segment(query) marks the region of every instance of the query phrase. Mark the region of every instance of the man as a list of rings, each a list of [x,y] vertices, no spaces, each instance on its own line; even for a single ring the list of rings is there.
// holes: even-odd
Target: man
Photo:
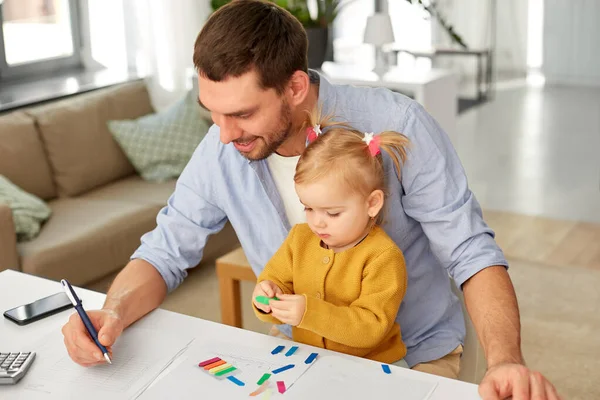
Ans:
[[[143,236],[141,245],[111,286],[103,309],[89,312],[102,343],[110,347],[125,328],[160,305],[169,290],[173,290],[186,277],[186,269],[198,265],[208,236],[219,231],[228,220],[233,226],[255,273],[259,272],[282,243],[292,225],[302,221],[302,207],[293,191],[294,166],[306,145],[306,133],[299,128],[307,113],[317,105],[364,132],[400,131],[411,140],[411,148],[399,180],[388,161],[390,177],[386,230],[404,252],[409,275],[408,290],[397,317],[409,352],[404,360],[414,369],[457,378],[464,334],[464,322],[459,301],[450,291],[449,274],[464,292],[466,304],[484,348],[489,368],[479,390],[484,399],[559,399],[552,385],[540,374],[526,369],[521,355],[519,314],[513,287],[506,271],[507,263],[493,239],[493,232],[483,223],[480,207],[468,188],[465,174],[448,138],[422,107],[404,96],[386,90],[335,86],[313,71],[307,71],[307,38],[302,26],[287,12],[277,6],[257,0],[239,0],[221,8],[208,21],[195,42],[194,63],[199,73],[200,103],[210,111],[215,122],[178,181],[175,192],[157,218],[157,228]],[[83,366],[102,362],[102,356],[88,336],[76,313],[63,328],[66,346],[72,359]],[[289,327],[280,329],[289,336]]]

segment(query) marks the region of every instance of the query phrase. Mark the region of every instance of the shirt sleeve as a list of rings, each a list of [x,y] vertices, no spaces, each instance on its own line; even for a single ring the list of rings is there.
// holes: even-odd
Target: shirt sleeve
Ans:
[[[408,110],[403,132],[411,141],[407,160],[402,170],[402,185],[405,193],[402,199],[403,206],[406,214],[420,223],[434,254],[446,268],[459,287],[467,280],[482,269],[495,265],[509,266],[494,238],[494,233],[483,220],[481,207],[468,186],[466,175],[458,157],[448,137],[433,118],[417,103],[413,103]]]
[[[402,300],[406,292],[407,280],[406,268],[402,252],[394,246],[380,254],[364,268],[362,280],[360,297],[348,306],[337,306],[322,299],[306,296],[306,308],[305,313],[298,327],[304,329],[309,330],[328,339],[347,346],[362,348],[374,348],[385,338],[394,324]]]
[[[131,259],[142,259],[148,262],[156,268],[165,281],[169,292],[176,288],[187,275],[186,270],[197,265],[201,260],[208,237],[220,231],[227,221],[225,212],[215,205],[219,202],[215,200],[216,195],[215,178],[210,176],[212,170],[207,167],[216,156],[217,144],[214,136],[210,132],[200,144],[178,180],[174,192],[169,199],[167,204],[157,215],[157,225],[155,229],[142,236],[140,246],[132,255]]]

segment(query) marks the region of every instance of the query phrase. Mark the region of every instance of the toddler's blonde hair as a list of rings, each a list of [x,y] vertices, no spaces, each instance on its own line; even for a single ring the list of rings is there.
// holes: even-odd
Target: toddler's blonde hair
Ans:
[[[408,138],[400,133],[392,131],[378,133],[380,153],[372,157],[367,144],[363,139],[365,134],[353,128],[347,123],[335,122],[332,116],[321,117],[321,110],[315,110],[309,114],[302,129],[313,127],[318,124],[323,133],[308,145],[298,161],[294,178],[295,183],[300,185],[305,183],[318,181],[324,177],[333,174],[353,192],[366,196],[378,189],[386,193],[385,174],[381,152],[387,153],[393,162],[399,177],[401,173],[401,167],[406,159],[406,150],[409,144]],[[379,214],[378,223],[382,222]]]

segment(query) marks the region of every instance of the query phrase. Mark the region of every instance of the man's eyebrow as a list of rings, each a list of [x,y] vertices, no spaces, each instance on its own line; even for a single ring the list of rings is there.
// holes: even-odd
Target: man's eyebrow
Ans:
[[[233,117],[237,117],[241,116],[255,112],[258,108],[259,107],[254,107],[254,108],[242,110],[230,113],[224,114],[226,116]],[[196,100],[200,107],[210,112],[210,110],[203,104],[199,98]]]

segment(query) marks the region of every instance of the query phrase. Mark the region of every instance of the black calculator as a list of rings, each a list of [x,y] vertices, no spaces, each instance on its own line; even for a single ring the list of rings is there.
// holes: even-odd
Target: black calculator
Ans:
[[[35,352],[0,352],[0,384],[15,384],[25,375],[35,358]]]

